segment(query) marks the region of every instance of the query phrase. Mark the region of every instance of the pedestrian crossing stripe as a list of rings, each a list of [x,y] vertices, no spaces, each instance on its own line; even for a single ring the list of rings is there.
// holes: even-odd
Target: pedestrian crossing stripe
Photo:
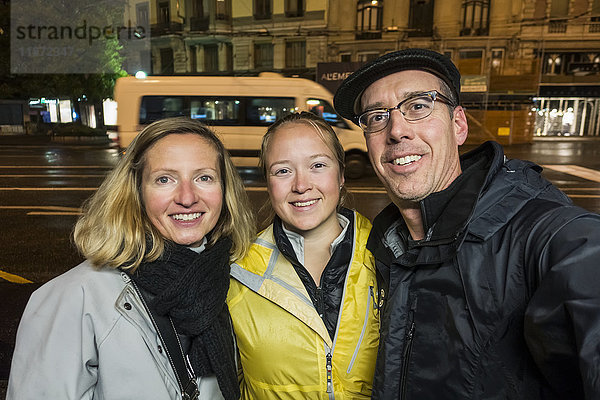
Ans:
[[[575,165],[542,165],[543,168],[549,169],[560,172],[579,177],[588,180],[600,183],[600,171]]]
[[[33,282],[27,279],[17,275],[8,273],[0,270],[0,278],[1,278],[10,282],[15,283],[24,284],[29,283],[33,283]]]

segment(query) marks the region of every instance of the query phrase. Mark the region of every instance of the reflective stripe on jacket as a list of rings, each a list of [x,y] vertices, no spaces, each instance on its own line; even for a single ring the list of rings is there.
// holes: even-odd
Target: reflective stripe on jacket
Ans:
[[[243,369],[242,388],[242,399],[357,399],[370,397],[378,344],[379,314],[376,300],[377,286],[373,255],[366,249],[366,242],[371,226],[370,221],[355,212],[355,221],[353,254],[344,284],[344,292],[335,336],[332,340],[321,318],[318,314],[305,288],[290,262],[280,253],[275,244],[272,225],[262,232],[252,246],[247,256],[232,265],[232,277],[228,300]]]

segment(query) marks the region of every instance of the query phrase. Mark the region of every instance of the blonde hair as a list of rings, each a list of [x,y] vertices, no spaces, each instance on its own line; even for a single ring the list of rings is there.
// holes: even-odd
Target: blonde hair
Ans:
[[[97,267],[121,268],[135,270],[143,261],[153,261],[159,258],[164,250],[164,239],[156,227],[150,221],[145,213],[140,190],[146,155],[149,148],[161,139],[172,134],[196,134],[208,141],[217,153],[223,191],[223,206],[217,224],[207,236],[211,245],[222,237],[230,237],[233,243],[231,251],[231,259],[241,258],[249,248],[255,233],[255,224],[249,201],[241,179],[222,143],[213,131],[198,121],[180,117],[160,120],[148,125],[131,143],[122,158],[106,178],[94,195],[84,203],[83,214],[76,223],[73,234],[74,242],[81,253]]]
[[[272,138],[277,130],[285,125],[294,124],[302,124],[311,126],[332,153],[337,161],[341,178],[344,174],[345,168],[345,152],[335,132],[329,123],[322,118],[310,112],[302,112],[290,114],[278,120],[270,126],[263,137],[259,159],[259,167],[262,171],[265,179],[268,179],[266,160]],[[260,209],[259,214],[267,216],[261,226],[270,224],[275,214],[269,200]],[[341,208],[345,203],[348,197],[348,193],[344,185],[340,190],[340,197],[337,208]]]

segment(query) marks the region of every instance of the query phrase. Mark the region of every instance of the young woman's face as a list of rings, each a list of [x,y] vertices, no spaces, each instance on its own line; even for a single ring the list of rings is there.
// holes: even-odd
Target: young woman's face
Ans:
[[[216,226],[222,209],[223,193],[217,153],[210,142],[196,134],[171,134],[159,140],[146,152],[141,191],[146,213],[150,221],[163,237],[176,243],[192,247],[199,246],[207,234]]]
[[[301,122],[284,124],[274,132],[267,150],[266,162],[267,182],[271,203],[276,213],[282,220],[286,228],[302,234],[334,224],[338,224],[336,211],[340,196],[340,188],[344,181],[337,161],[334,155],[312,126]]]

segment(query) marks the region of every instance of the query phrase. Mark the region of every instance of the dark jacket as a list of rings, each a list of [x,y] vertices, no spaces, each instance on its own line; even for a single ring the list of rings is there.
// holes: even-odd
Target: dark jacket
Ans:
[[[351,260],[354,246],[354,229],[347,229],[343,238],[334,251],[322,273],[320,282],[318,286],[304,266],[298,261],[291,243],[283,230],[281,218],[274,216],[273,231],[276,244],[283,255],[290,261],[304,285],[317,311],[323,320],[332,339],[334,338],[339,316],[339,312],[344,290],[344,285],[349,264]],[[354,214],[350,209],[342,208],[338,212],[349,220],[349,227],[354,227]]]
[[[500,144],[489,142],[460,158],[463,172],[446,190],[430,195],[420,203],[427,238],[420,241],[411,240],[401,215],[394,205],[387,207],[375,220],[368,247],[375,255],[379,272],[387,279],[389,287],[381,321],[381,337],[374,384],[373,399],[600,399],[600,216],[571,205],[569,199],[540,175],[541,168],[532,163],[518,160],[506,160]]]

